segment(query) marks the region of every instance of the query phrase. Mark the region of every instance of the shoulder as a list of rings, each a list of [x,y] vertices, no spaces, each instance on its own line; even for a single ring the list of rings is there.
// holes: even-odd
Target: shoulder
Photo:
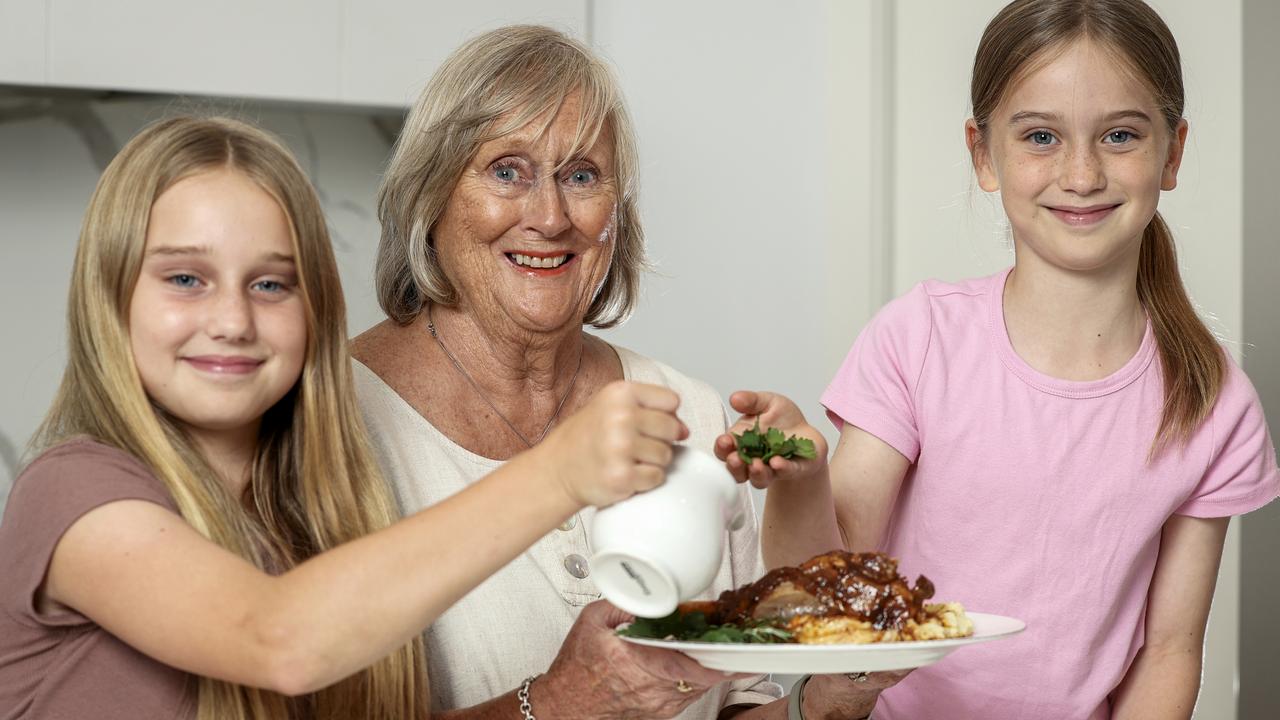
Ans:
[[[880,357],[896,357],[911,364],[922,362],[936,338],[957,335],[969,336],[976,327],[986,325],[991,311],[992,294],[1000,292],[1007,270],[996,275],[957,282],[929,280],[917,284],[905,293],[885,304],[860,332],[857,346],[864,346]]]
[[[92,477],[118,478],[125,481],[135,480],[143,484],[163,488],[162,484],[145,464],[133,455],[119,448],[87,436],[79,436],[60,443],[44,451],[24,468],[15,484],[15,491],[21,481],[29,482],[33,479],[82,481]]]
[[[1246,513],[1267,504],[1280,495],[1280,470],[1260,400],[1254,387],[1238,364],[1228,355],[1223,383],[1208,420],[1197,431],[1190,441],[1191,446],[1207,447],[1207,460],[1198,485],[1177,513],[1201,517],[1222,517]]]
[[[622,363],[625,376],[630,380],[669,387],[677,392],[682,398],[682,404],[695,403],[699,405],[714,406],[718,412],[722,407],[719,395],[711,385],[705,382],[691,377],[658,360],[640,354],[621,346],[613,345]]]
[[[352,377],[357,400],[367,423],[374,424],[385,418],[396,418],[405,403],[401,393],[414,391],[417,383],[423,381],[417,353],[412,350],[413,326],[402,326],[388,320],[378,324],[353,340],[351,344]]]
[[[1210,415],[1209,423],[1215,448],[1220,448],[1230,442],[1232,436],[1244,431],[1249,434],[1267,433],[1265,416],[1258,393],[1248,376],[1224,347],[1225,368],[1221,386]]]
[[[418,321],[402,325],[386,319],[362,333],[350,342],[350,356],[387,385],[398,392],[414,389],[415,383],[422,382],[423,356],[424,349],[431,341],[425,325]]]
[[[47,450],[26,467],[14,482],[0,527],[0,576],[12,582],[12,593],[6,592],[0,599],[14,616],[34,618],[40,616],[32,602],[44,578],[50,560],[64,533],[83,516],[104,505],[125,500],[140,500],[152,503],[176,515],[180,514],[171,495],[163,484],[142,462],[124,451],[89,438],[74,438]]]
[[[161,504],[172,510],[177,510],[169,490],[147,466],[134,456],[118,448],[88,437],[76,437],[59,444],[38,455],[15,479],[9,500],[9,505],[30,505],[46,508],[57,506],[81,506],[81,510],[118,499],[145,499]]]
[[[902,324],[934,324],[939,314],[957,311],[966,312],[975,312],[986,307],[992,293],[1001,288],[1005,272],[996,275],[954,282],[931,279],[916,284],[913,288],[886,304],[876,317]]]
[[[665,363],[642,355],[621,346],[613,345],[623,366],[625,376],[628,380],[667,387],[676,392],[680,399],[680,407],[677,413],[690,429],[691,433],[689,444],[709,450],[715,438],[727,428],[727,415],[719,393],[708,383],[688,376]]]
[[[378,323],[367,329],[352,339],[349,344],[350,352],[353,358],[367,365],[376,365],[379,358],[388,354],[395,345],[399,332],[403,327],[388,319]]]

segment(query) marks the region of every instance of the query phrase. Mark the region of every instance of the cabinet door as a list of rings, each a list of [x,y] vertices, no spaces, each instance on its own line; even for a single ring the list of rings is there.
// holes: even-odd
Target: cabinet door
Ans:
[[[49,82],[56,85],[329,102],[337,101],[337,57],[339,0],[220,0],[216,2],[197,2],[193,0],[61,0],[49,3],[50,23]]]
[[[587,6],[591,0],[472,0],[468,2],[426,2],[406,0],[343,0],[340,97],[342,101],[357,104],[402,106],[411,104],[439,64],[457,47],[475,34],[503,25],[517,23],[549,24],[582,40],[587,30]]]
[[[46,13],[45,0],[0,0],[0,83],[31,84],[43,84],[46,80]]]

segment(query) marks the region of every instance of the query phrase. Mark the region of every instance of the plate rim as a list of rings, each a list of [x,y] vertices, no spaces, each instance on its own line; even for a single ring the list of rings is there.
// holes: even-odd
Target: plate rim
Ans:
[[[1016,635],[1026,630],[1026,622],[1017,618],[997,614],[965,611],[976,626],[979,620],[987,622],[1010,622],[1012,626],[999,631],[979,634],[976,629],[973,635],[956,638],[866,643],[814,644],[786,643],[722,643],[691,641],[671,641],[655,638],[637,638],[619,635],[621,639],[635,644],[668,649],[690,654],[702,652],[756,654],[779,653],[787,654],[856,653],[889,653],[901,651],[941,649],[952,648]]]

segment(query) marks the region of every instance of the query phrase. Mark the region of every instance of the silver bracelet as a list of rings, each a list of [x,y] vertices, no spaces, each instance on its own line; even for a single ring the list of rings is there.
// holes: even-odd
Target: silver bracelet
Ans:
[[[791,692],[788,704],[788,720],[805,720],[802,708],[804,689],[812,676],[807,674],[800,678],[793,686]]]
[[[793,685],[788,704],[788,720],[805,720],[802,708],[804,690],[812,675],[805,675]],[[867,673],[854,673],[846,676],[855,682],[865,681]],[[870,720],[871,715],[869,714],[855,720]]]
[[[532,713],[532,706],[530,702],[530,691],[531,685],[540,675],[536,674],[529,677],[524,680],[521,687],[517,693],[517,698],[520,702],[519,708],[522,716],[521,720],[537,720]]]

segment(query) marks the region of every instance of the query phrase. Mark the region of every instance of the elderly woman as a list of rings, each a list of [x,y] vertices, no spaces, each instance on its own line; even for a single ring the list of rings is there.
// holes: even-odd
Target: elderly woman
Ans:
[[[682,399],[678,414],[691,431],[687,443],[708,450],[727,426],[723,406],[715,390],[653,360],[586,334],[584,324],[606,329],[624,319],[636,301],[644,252],[637,203],[636,150],[629,120],[611,73],[587,48],[548,27],[516,26],[487,33],[462,46],[441,67],[408,117],[378,198],[383,233],[377,267],[378,297],[389,319],[361,335],[354,344],[358,393],[378,454],[406,513],[440,502],[542,440],[557,421],[621,379],[671,387]],[[568,718],[663,717],[787,717],[777,686],[758,677],[729,680],[680,654],[624,643],[613,632],[628,617],[604,603],[592,581],[586,530],[592,509],[572,517],[444,614],[427,632],[432,707],[450,717]],[[878,684],[823,677],[810,682],[803,709],[809,717],[855,718],[866,714]],[[761,575],[754,511],[751,522],[727,536],[728,551],[709,596]],[[670,448],[656,441],[640,454],[658,464],[670,458]],[[739,499],[749,510],[750,498],[744,487]]]

